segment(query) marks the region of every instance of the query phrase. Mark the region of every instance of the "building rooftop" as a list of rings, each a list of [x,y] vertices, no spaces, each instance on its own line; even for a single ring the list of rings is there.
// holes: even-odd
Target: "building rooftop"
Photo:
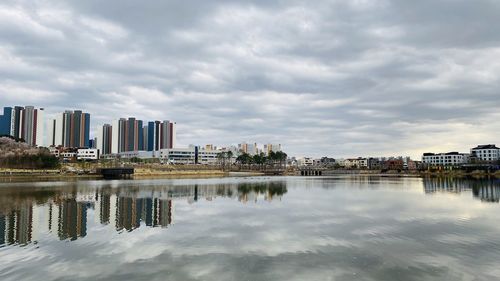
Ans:
[[[476,147],[471,150],[489,149],[500,149],[494,144],[489,144],[485,145],[479,145]]]
[[[423,153],[423,156],[429,156],[446,155],[464,155],[467,153],[453,152],[449,152],[447,153],[437,153],[439,154],[433,153]]]

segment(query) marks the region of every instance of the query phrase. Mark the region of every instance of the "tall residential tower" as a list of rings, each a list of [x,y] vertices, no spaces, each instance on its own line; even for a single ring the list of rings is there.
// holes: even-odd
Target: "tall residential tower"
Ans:
[[[5,107],[4,110],[3,115],[0,115],[0,135],[8,135],[25,140],[26,143],[33,146],[40,146],[44,145],[44,108],[37,109],[32,106],[23,107],[17,106],[15,107]]]
[[[48,127],[48,145],[55,146],[59,146],[75,148],[89,147],[90,131],[90,114],[78,110],[73,111],[66,111],[58,115],[55,119],[50,121]]]

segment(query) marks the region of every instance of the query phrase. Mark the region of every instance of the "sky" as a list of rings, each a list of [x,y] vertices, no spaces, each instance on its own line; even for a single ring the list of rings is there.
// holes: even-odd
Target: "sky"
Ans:
[[[281,143],[288,155],[342,157],[408,155],[418,159],[423,152],[467,151],[477,144],[500,143],[500,2],[493,0],[431,0],[409,1],[394,0],[238,1],[188,1],[79,0],[67,1],[45,0],[3,0],[0,4],[0,106],[31,105],[45,108],[51,115],[66,110],[82,109],[92,115],[92,135],[96,135],[97,126],[122,117],[135,117],[145,120],[172,120],[177,122],[177,141],[179,145],[198,144],[230,145],[242,142]]]

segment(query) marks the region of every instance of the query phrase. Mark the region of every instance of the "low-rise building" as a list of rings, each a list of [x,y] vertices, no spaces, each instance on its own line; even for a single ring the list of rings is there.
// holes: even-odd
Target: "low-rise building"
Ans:
[[[77,150],[73,148],[67,148],[60,146],[56,147],[52,146],[48,148],[50,153],[56,157],[62,160],[67,161],[73,161],[77,159]]]
[[[51,154],[58,158],[60,157],[60,150],[58,148],[51,146],[52,147],[48,147],[48,149],[50,153]]]
[[[496,147],[496,145],[494,144],[490,144],[486,145],[479,145],[476,147],[471,149],[471,155],[475,158],[480,161],[490,162],[499,161],[500,159],[500,148]]]
[[[184,148],[180,148],[164,149],[160,150],[157,155],[163,163],[170,164],[199,164],[214,165],[218,163],[218,154],[222,151],[216,150],[210,150],[200,149],[196,146],[194,147]]]
[[[379,158],[375,158],[372,157],[368,158],[368,169],[380,169],[381,167],[381,162]]]
[[[388,170],[403,170],[404,168],[404,162],[402,159],[396,158],[392,158],[382,162],[382,168]]]
[[[344,163],[344,167],[347,168],[368,168],[368,164],[369,162],[367,158],[364,158],[360,157],[358,158],[353,158],[345,159]]]
[[[336,164],[336,160],[333,158],[326,157],[322,157],[319,162],[320,162],[321,167],[322,166],[334,166]]]
[[[312,158],[308,157],[302,157],[297,159],[297,164],[299,167],[312,166],[314,165],[314,160]]]
[[[447,153],[437,153],[439,154],[431,153],[424,153],[422,159],[423,164],[427,165],[438,166],[456,166],[468,163],[469,162],[470,154],[465,153],[453,152]]]
[[[100,158],[99,149],[93,148],[90,148],[86,149],[78,149],[77,154],[77,160],[97,160]]]
[[[60,152],[60,154],[59,158],[64,160],[67,161],[73,161],[75,160],[77,156],[77,152],[71,151],[62,151],[64,152]]]
[[[361,158],[361,157],[356,160],[358,160],[357,164],[358,166],[356,167],[361,168],[363,169],[368,168],[368,164],[369,162],[367,158]]]

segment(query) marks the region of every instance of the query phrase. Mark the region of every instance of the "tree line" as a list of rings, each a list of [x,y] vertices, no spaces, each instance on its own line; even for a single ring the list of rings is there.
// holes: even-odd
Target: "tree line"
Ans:
[[[236,164],[241,168],[257,168],[263,169],[265,167],[273,167],[271,168],[280,167],[278,168],[286,167],[287,154],[281,151],[273,152],[275,151],[269,151],[271,152],[267,155],[261,152],[260,154],[251,155],[247,153],[243,153],[236,157]],[[217,157],[221,166],[226,167],[227,163],[231,163],[231,159],[233,158],[233,154],[231,151],[219,153]]]

